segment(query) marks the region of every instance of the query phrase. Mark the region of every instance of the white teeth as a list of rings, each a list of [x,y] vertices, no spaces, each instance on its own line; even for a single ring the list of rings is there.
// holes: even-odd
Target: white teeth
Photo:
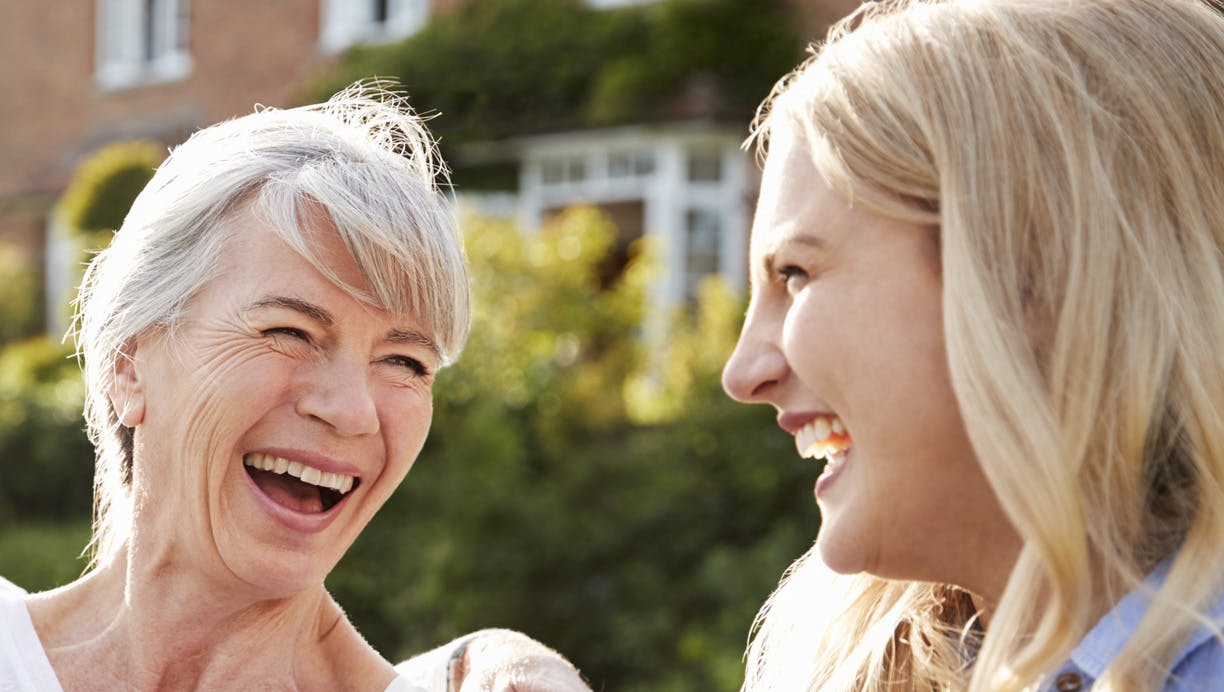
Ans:
[[[850,448],[851,440],[842,421],[836,416],[818,416],[808,423],[795,434],[795,442],[800,455],[806,458],[819,458],[824,457],[831,460],[835,454]]]
[[[315,485],[321,485],[320,481],[322,474],[319,470],[311,467],[305,467],[300,477],[303,482]]]
[[[250,467],[279,474],[287,474],[313,485],[329,488],[338,492],[343,495],[351,491],[356,482],[356,478],[346,474],[327,472],[308,466],[296,461],[292,461],[266,454],[254,453],[247,455],[244,459],[244,464]]]

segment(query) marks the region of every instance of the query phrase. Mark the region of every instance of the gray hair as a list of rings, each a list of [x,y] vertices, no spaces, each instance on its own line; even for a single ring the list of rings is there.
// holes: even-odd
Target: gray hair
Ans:
[[[211,279],[229,238],[224,221],[246,209],[268,222],[276,234],[328,278],[359,300],[396,314],[412,314],[438,345],[444,366],[455,361],[469,329],[470,303],[467,273],[454,217],[437,181],[447,175],[426,128],[404,101],[375,86],[354,85],[323,103],[285,110],[268,108],[203,129],[173,151],[137,199],[110,246],[90,263],[79,294],[74,330],[86,377],[86,427],[96,450],[93,565],[109,561],[127,540],[131,511],[132,431],[122,426],[109,398],[118,360],[138,335],[152,328],[174,329],[190,299]],[[324,209],[369,287],[369,292],[341,280],[311,247],[307,206]]]

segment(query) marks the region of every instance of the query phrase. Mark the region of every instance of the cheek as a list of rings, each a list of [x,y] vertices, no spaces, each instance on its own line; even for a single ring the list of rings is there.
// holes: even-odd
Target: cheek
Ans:
[[[835,317],[830,307],[833,298],[830,291],[820,291],[813,288],[802,293],[788,311],[782,328],[781,341],[782,351],[793,374],[807,387],[819,395],[826,395],[824,384],[828,382],[828,374],[844,368],[847,364],[843,356],[848,336],[845,332],[844,319]]]
[[[430,392],[414,393],[404,396],[393,397],[391,404],[384,406],[380,423],[386,441],[388,458],[393,473],[404,474],[409,470],[422,448],[430,430],[433,410]]]

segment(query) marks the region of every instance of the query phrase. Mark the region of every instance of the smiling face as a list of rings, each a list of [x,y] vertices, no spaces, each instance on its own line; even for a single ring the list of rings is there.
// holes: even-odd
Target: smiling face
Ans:
[[[214,578],[241,580],[264,595],[287,596],[319,584],[402,480],[424,443],[432,417],[431,384],[440,358],[430,339],[411,316],[388,314],[360,301],[329,280],[245,209],[228,221],[229,242],[215,278],[192,300],[175,331],[148,333],[137,339],[132,360],[121,362],[112,400],[124,423],[135,428],[134,484],[136,500],[133,537],[135,550],[149,548],[165,563],[189,566]],[[313,228],[318,254],[341,279],[361,289],[365,282],[334,230],[317,222]]]
[[[818,545],[824,562],[841,573],[867,572],[883,577],[955,583],[980,593],[1000,590],[1019,543],[994,496],[971,449],[950,382],[943,335],[939,254],[935,229],[878,217],[850,206],[817,172],[802,141],[775,131],[764,170],[751,247],[753,291],[741,338],[724,372],[724,387],[740,401],[772,404],[779,412],[779,425],[795,436],[801,456],[832,456],[815,488],[823,519]]]

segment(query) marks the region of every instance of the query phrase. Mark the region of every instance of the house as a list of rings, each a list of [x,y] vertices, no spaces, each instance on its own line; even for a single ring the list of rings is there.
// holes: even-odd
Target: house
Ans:
[[[312,75],[352,44],[396,40],[468,0],[44,0],[0,4],[0,145],[0,242],[19,248],[33,266],[45,266],[48,326],[62,328],[59,306],[70,288],[63,284],[75,257],[53,211],[77,164],[102,145],[124,139],[152,139],[171,146],[206,124],[250,112],[254,103],[286,107],[299,102]],[[652,299],[662,306],[682,301],[701,275],[720,272],[737,285],[743,284],[745,246],[755,167],[739,146],[747,126],[677,122],[594,131],[548,133],[518,140],[502,150],[517,158],[520,182],[517,195],[501,198],[501,209],[531,227],[558,209],[580,201],[602,205],[617,220],[625,237],[651,233],[661,238],[668,264]],[[845,0],[792,0],[801,19],[816,27],[857,3]],[[654,0],[586,0],[590,6],[607,7],[646,3]],[[472,198],[489,209],[490,198]]]

